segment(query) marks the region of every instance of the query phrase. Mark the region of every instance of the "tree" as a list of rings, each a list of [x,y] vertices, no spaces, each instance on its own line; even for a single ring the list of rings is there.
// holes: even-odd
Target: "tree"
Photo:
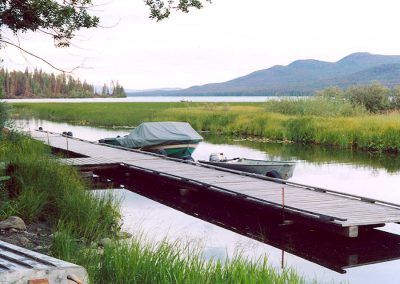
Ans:
[[[90,0],[73,0],[69,1],[39,0],[2,0],[0,3],[0,13],[1,17],[0,22],[1,28],[8,28],[15,33],[31,31],[35,32],[40,31],[46,33],[52,36],[57,47],[61,47],[68,46],[74,34],[74,32],[82,28],[90,28],[98,26],[99,18],[88,13],[88,10],[92,4]]]
[[[188,14],[190,8],[194,8],[201,9],[203,6],[203,2],[211,2],[211,0],[177,0],[179,1],[171,0],[166,1],[156,0],[145,0],[145,4],[150,7],[150,18],[155,19],[159,21],[169,17],[172,10],[180,11]]]
[[[345,95],[348,100],[354,105],[361,105],[365,107],[369,112],[373,113],[377,113],[389,109],[389,104],[390,90],[388,87],[384,86],[378,82],[375,82],[369,85],[359,86],[354,86],[347,89]]]

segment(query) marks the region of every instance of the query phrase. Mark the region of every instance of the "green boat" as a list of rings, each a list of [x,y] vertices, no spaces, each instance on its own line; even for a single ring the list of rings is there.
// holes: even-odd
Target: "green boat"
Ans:
[[[102,143],[147,151],[164,155],[171,157],[183,159],[191,159],[191,156],[197,146],[203,139],[190,125],[189,123],[183,122],[147,122],[141,124],[137,127],[129,134],[123,137],[105,138],[98,141]]]

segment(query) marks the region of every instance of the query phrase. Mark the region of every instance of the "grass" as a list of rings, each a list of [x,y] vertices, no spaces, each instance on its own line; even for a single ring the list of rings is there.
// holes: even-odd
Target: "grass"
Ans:
[[[156,243],[150,243],[141,237],[134,238],[128,242],[116,243],[107,246],[101,251],[94,249],[81,250],[75,245],[68,241],[68,231],[64,231],[63,234],[59,234],[55,241],[55,246],[65,247],[59,250],[61,257],[69,261],[83,264],[88,270],[93,283],[209,283],[305,283],[304,279],[296,274],[292,269],[285,269],[280,273],[269,266],[266,257],[252,262],[239,254],[231,259],[224,262],[217,260],[205,260],[197,246],[176,242],[170,243],[166,240]],[[65,248],[66,243],[71,247]]]
[[[288,283],[305,283],[304,279],[289,268],[279,272],[269,266],[266,257],[253,262],[239,254],[231,259],[222,262],[217,260],[208,261],[202,256],[199,247],[186,243],[171,243],[166,240],[154,244],[139,235],[125,242],[115,242],[101,250],[93,243],[104,237],[114,238],[119,228],[120,216],[118,204],[111,195],[93,195],[87,189],[74,168],[61,164],[50,156],[49,148],[27,137],[10,133],[0,141],[0,158],[8,164],[7,171],[11,178],[4,187],[0,187],[0,220],[12,215],[18,215],[29,223],[38,220],[49,222],[52,226],[55,233],[51,251],[53,256],[84,266],[88,271],[91,283]]]
[[[38,220],[45,220],[56,226],[60,223],[67,224],[73,224],[74,232],[78,235],[90,241],[100,237],[111,236],[119,227],[119,214],[118,205],[109,195],[98,199],[90,194],[82,183],[78,173],[74,168],[62,165],[57,161],[50,158],[49,149],[42,144],[24,136],[15,135],[7,140],[1,148],[1,157],[10,165],[6,173],[12,177],[7,183],[6,191],[1,192],[2,198],[0,204],[0,219],[12,215],[18,215],[26,221],[31,222]]]
[[[188,121],[195,129],[228,135],[265,137],[271,140],[288,140],[300,143],[325,145],[372,151],[398,153],[400,149],[400,116],[398,112],[382,114],[367,114],[365,110],[360,107],[352,108],[347,103],[329,102],[325,99],[317,98],[309,100],[293,100],[271,101],[260,103],[118,103],[88,103],[70,104],[66,103],[14,104],[14,117],[21,117],[33,115],[39,118],[85,125],[104,126],[135,126],[145,121]]]

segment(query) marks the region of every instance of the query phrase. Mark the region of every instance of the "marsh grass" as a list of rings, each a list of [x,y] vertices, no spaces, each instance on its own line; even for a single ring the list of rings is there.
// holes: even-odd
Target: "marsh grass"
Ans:
[[[287,115],[304,115],[308,116],[339,117],[359,116],[368,114],[367,110],[363,106],[359,105],[354,105],[347,101],[341,100],[330,100],[323,97],[317,96],[312,97],[304,98],[284,98],[279,100],[269,101],[265,102],[264,107],[267,112],[281,113]]]
[[[206,260],[201,253],[199,247],[191,243],[171,242],[164,240],[152,243],[140,236],[124,242],[116,242],[100,250],[96,248],[82,248],[79,243],[73,241],[67,228],[66,228],[56,236],[53,251],[57,256],[72,262],[79,263],[87,268],[90,276],[92,283],[199,283],[305,283],[304,279],[296,274],[292,269],[285,269],[279,272],[269,266],[266,257],[252,261],[240,254],[235,255],[232,259],[220,260]]]
[[[14,114],[23,114],[26,110],[29,115],[33,113],[39,118],[83,124],[107,126],[135,126],[145,121],[187,121],[197,130],[228,135],[265,137],[273,141],[277,140],[282,141],[286,140],[308,144],[316,144],[334,146],[345,148],[382,152],[392,152],[397,153],[400,149],[400,112],[394,112],[382,114],[368,114],[362,107],[352,107],[349,103],[332,101],[317,97],[312,99],[271,101],[263,103],[128,103],[52,104],[14,104]]]
[[[20,136],[14,142],[6,141],[3,145],[4,159],[9,163],[8,173],[12,178],[7,184],[7,193],[2,195],[8,198],[0,201],[0,219],[12,215],[17,215],[29,222],[40,220],[44,220],[56,225],[60,220],[65,224],[72,224],[76,234],[88,240],[111,235],[118,229],[119,221],[119,206],[110,196],[95,197],[87,191],[75,169],[61,164],[56,160],[50,158],[49,149],[42,144],[24,136]]]

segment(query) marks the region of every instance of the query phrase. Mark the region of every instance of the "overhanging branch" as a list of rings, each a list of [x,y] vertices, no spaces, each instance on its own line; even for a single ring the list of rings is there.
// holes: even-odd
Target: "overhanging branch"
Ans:
[[[6,40],[2,39],[0,39],[0,42],[10,45],[17,48],[23,52],[45,63],[54,69],[64,73],[71,73],[76,69],[79,67],[76,67],[69,71],[64,70],[55,66],[48,61],[37,55],[21,47],[21,46]]]

